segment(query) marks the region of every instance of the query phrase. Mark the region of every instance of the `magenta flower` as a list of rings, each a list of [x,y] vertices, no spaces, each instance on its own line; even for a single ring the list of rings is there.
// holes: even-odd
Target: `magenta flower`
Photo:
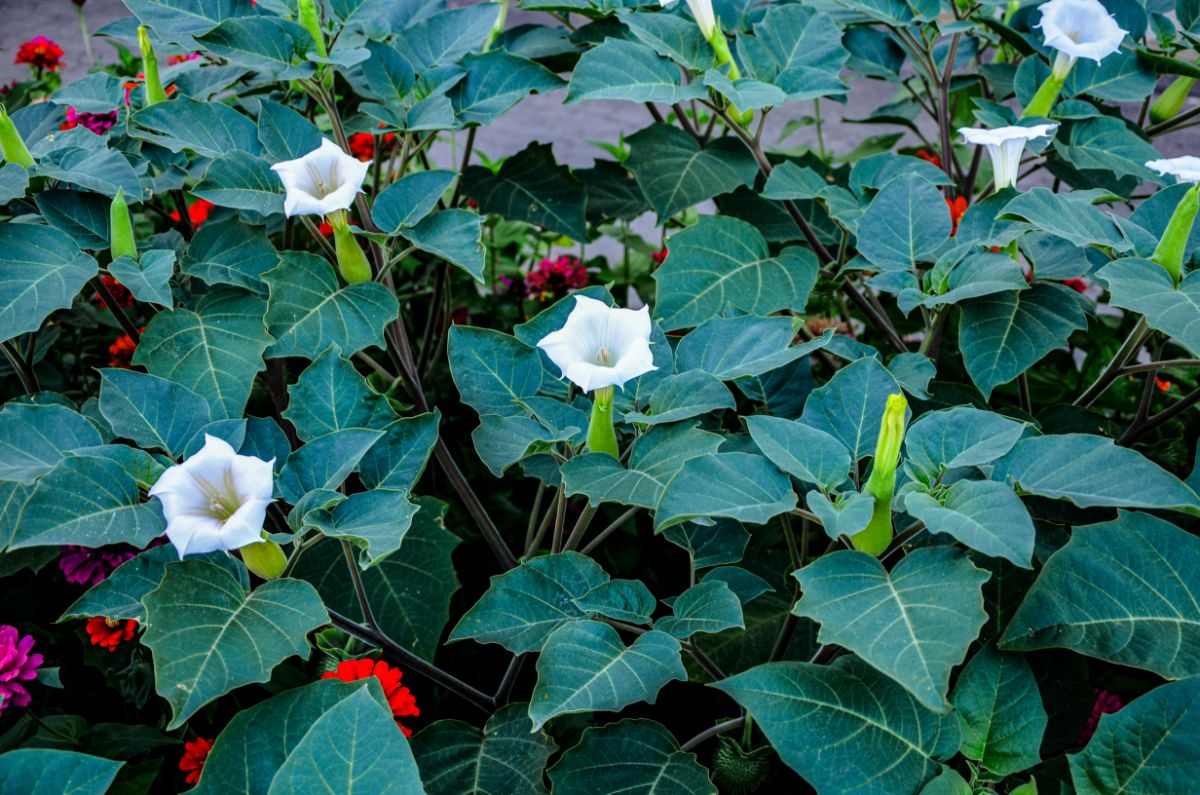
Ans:
[[[74,107],[68,107],[65,123],[60,128],[65,130],[80,126],[84,127],[97,135],[101,135],[107,132],[115,125],[118,118],[118,110],[102,113],[81,113],[76,111]]]
[[[62,554],[59,560],[59,566],[69,583],[92,586],[102,582],[119,566],[134,556],[137,550],[128,545],[120,544],[95,549],[74,545],[65,545],[61,547]]]
[[[1087,744],[1095,733],[1102,715],[1116,713],[1124,706],[1119,696],[1106,690],[1094,690],[1096,697],[1086,724],[1076,739],[1076,745],[1082,746]]]
[[[36,640],[30,635],[21,637],[17,629],[11,625],[0,626],[0,714],[11,704],[22,708],[30,703],[31,697],[21,682],[36,679],[37,669],[43,662],[43,656],[39,654],[30,654]]]

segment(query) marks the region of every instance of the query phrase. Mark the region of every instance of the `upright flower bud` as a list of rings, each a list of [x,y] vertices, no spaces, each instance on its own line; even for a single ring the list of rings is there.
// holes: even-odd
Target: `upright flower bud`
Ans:
[[[1123,30],[1098,0],[1051,0],[1039,6],[1042,16],[1036,27],[1042,28],[1045,46],[1057,51],[1051,74],[1039,89],[1022,114],[1022,118],[1048,116],[1076,60],[1081,57],[1094,60],[1098,65],[1103,58],[1118,51],[1127,31]]]
[[[0,150],[3,154],[5,161],[15,163],[29,169],[34,166],[34,161],[19,132],[3,106],[0,104]]]
[[[1152,122],[1159,123],[1172,119],[1179,113],[1196,79],[1188,76],[1178,76],[1152,104],[1149,110],[1149,116]]]
[[[339,271],[347,283],[369,282],[372,278],[372,270],[364,252],[360,246],[347,221],[345,211],[335,211],[326,217],[334,231],[335,252]]]
[[[287,566],[287,560],[279,545],[272,541],[264,540],[240,548],[239,552],[243,562],[249,570],[264,580],[270,580],[280,577]]]
[[[317,52],[323,58],[328,57],[328,53],[318,11],[314,0],[298,0],[298,22],[311,36],[314,40]]]
[[[1192,156],[1179,157],[1146,162],[1146,166],[1160,174],[1174,176],[1181,182],[1191,182],[1192,186],[1179,201],[1150,259],[1163,267],[1177,285],[1183,276],[1183,262],[1188,241],[1197,215],[1200,210],[1200,158]]]
[[[871,520],[865,529],[851,537],[851,542],[856,549],[878,556],[886,550],[893,537],[891,505],[894,494],[897,467],[905,431],[905,417],[908,403],[901,392],[888,397],[882,420],[870,476],[861,491],[874,497],[874,506]]]
[[[150,106],[167,99],[159,74],[157,58],[155,54],[145,26],[139,26],[137,29],[138,41],[143,62],[143,70],[145,85],[146,105]]]
[[[123,188],[119,188],[111,204],[110,211],[110,247],[112,259],[115,260],[122,256],[128,256],[136,261],[138,254],[130,214],[123,192]]]

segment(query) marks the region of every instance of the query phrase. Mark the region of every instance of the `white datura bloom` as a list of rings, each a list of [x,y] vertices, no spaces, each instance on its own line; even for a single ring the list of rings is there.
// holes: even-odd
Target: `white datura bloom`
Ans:
[[[262,531],[267,508],[272,500],[274,459],[268,462],[253,456],[239,455],[225,440],[206,434],[204,447],[181,464],[166,469],[149,491],[150,495],[159,499],[167,522],[166,534],[181,556],[221,550],[229,551],[262,541]]]
[[[601,301],[576,294],[576,303],[562,328],[543,337],[537,344],[561,370],[563,375],[585,392],[613,386],[623,387],[627,381],[658,368],[653,364],[649,341],[651,327],[648,306],[637,310],[610,307]]]
[[[1064,78],[1078,58],[1092,59],[1098,64],[1103,58],[1118,51],[1127,32],[1121,28],[1115,19],[1098,0],[1051,0],[1038,7],[1042,14],[1040,22],[1036,26],[1042,28],[1045,46],[1058,51],[1053,71],[1056,77]]]
[[[716,18],[711,0],[686,0],[687,5],[706,40],[711,40],[717,26]],[[662,7],[667,8],[677,0],[659,0]]]
[[[1174,176],[1179,182],[1200,183],[1200,157],[1192,156],[1182,156],[1173,158],[1154,160],[1145,163],[1146,167],[1164,176]]]
[[[285,214],[289,217],[301,215],[324,215],[349,209],[359,192],[370,167],[370,163],[362,161],[348,154],[338,145],[324,138],[320,147],[297,159],[278,163],[271,166],[285,187]]]
[[[1009,126],[994,129],[972,128],[961,128],[959,132],[967,143],[985,146],[992,161],[994,175],[995,191],[1016,185],[1020,161],[1025,146],[1029,141],[1051,135],[1057,127],[1057,124],[1042,124],[1027,127]]]

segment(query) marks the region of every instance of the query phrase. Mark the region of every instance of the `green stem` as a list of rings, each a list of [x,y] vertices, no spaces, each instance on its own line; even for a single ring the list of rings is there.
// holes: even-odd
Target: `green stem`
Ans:
[[[1048,117],[1065,82],[1065,77],[1059,78],[1052,74],[1045,80],[1021,114],[1021,119],[1036,117]]]
[[[593,403],[586,445],[588,450],[592,452],[608,454],[615,459],[619,459],[619,450],[613,422],[613,386],[596,389],[593,394]]]

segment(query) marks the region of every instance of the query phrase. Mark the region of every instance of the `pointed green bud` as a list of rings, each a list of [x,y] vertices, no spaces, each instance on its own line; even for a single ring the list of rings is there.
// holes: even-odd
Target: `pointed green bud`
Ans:
[[[280,577],[287,566],[287,559],[278,543],[267,540],[240,547],[239,551],[243,562],[252,573],[265,580],[271,580]]]
[[[877,556],[886,551],[893,537],[891,503],[894,495],[896,476],[905,430],[906,400],[901,392],[888,397],[882,420],[870,476],[862,488],[862,492],[873,496],[875,501],[871,520],[865,529],[850,538],[855,549]]]
[[[593,393],[593,401],[586,445],[588,451],[607,454],[614,458],[619,460],[620,454],[614,427],[613,408],[614,386],[609,386],[597,389]]]
[[[137,31],[138,41],[143,62],[143,70],[145,85],[146,106],[150,106],[160,102],[166,101],[167,98],[160,79],[157,60],[145,26],[138,26]]]
[[[347,283],[369,282],[372,278],[372,270],[366,256],[346,220],[345,211],[327,215],[327,220],[333,228],[336,258],[339,271]]]
[[[1171,277],[1177,285],[1182,277],[1183,262],[1189,237],[1200,206],[1200,183],[1196,183],[1186,192],[1177,205],[1150,259],[1163,267]]]
[[[34,161],[31,155],[14,123],[8,115],[4,107],[0,104],[0,150],[3,154],[5,161],[15,163],[29,169],[34,166]]]
[[[136,261],[138,255],[135,238],[129,211],[122,188],[119,189],[111,204],[110,211],[110,247],[112,259],[115,260],[122,256],[128,256]]]
[[[716,61],[718,65],[728,65],[728,78],[732,83],[741,78],[740,70],[733,57],[726,38],[718,23],[716,24],[709,39],[711,45],[716,55]],[[752,111],[741,111],[730,103],[729,112],[732,119],[743,126],[749,123],[754,115]]]
[[[1152,122],[1161,123],[1175,117],[1180,111],[1196,79],[1188,76],[1178,76],[1152,104],[1149,110],[1149,116]]]
[[[314,40],[317,52],[323,59],[329,56],[320,20],[320,16],[314,0],[298,0],[297,6],[298,10],[298,22],[310,35]]]

